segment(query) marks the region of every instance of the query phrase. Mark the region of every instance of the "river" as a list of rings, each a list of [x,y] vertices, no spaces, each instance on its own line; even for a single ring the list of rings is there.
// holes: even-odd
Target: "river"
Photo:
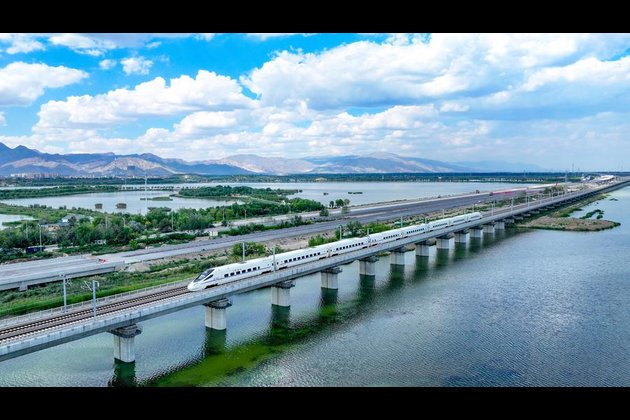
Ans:
[[[630,386],[630,268],[626,263],[630,248],[630,187],[612,193],[609,199],[586,206],[584,210],[604,209],[604,218],[622,223],[615,229],[591,233],[512,229],[427,257],[416,257],[412,251],[406,254],[405,268],[389,265],[389,257],[381,257],[377,263],[375,277],[358,276],[358,262],[343,267],[337,292],[322,292],[318,274],[301,278],[291,292],[291,309],[271,309],[269,288],[233,296],[233,306],[228,309],[228,331],[222,334],[204,329],[204,307],[197,307],[143,322],[143,333],[136,338],[137,363],[130,365],[113,363],[113,336],[104,333],[0,363],[0,385],[11,386],[205,385],[272,386]]]
[[[329,200],[349,199],[353,205],[426,197],[434,197],[438,195],[449,195],[469,192],[497,190],[529,185],[525,184],[466,182],[368,182],[360,183],[327,182],[323,183],[222,183],[233,186],[244,185],[256,188],[289,189],[303,190],[292,196],[316,200],[328,206]],[[172,197],[172,201],[147,201],[141,199],[145,197],[145,191],[121,191],[123,192],[85,194],[66,196],[0,200],[4,203],[26,206],[36,204],[58,208],[65,205],[69,211],[73,208],[94,209],[97,202],[103,204],[103,211],[110,212],[122,211],[133,214],[145,214],[147,207],[166,207],[174,209],[185,208],[203,208],[233,204],[236,201],[222,201],[206,199]],[[214,186],[221,183],[210,183],[208,184],[188,184],[168,185],[168,187],[185,187]],[[146,194],[149,197],[169,196],[170,192],[149,190]],[[127,208],[123,210],[116,209],[116,203],[127,203]],[[348,192],[362,192],[362,194],[348,194]]]

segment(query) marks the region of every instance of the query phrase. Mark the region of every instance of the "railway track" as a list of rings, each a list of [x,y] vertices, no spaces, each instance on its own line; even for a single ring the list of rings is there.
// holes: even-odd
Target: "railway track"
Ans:
[[[83,309],[52,317],[31,322],[27,322],[0,329],[0,342],[14,339],[21,336],[59,326],[91,318],[94,316],[92,309]],[[185,285],[174,289],[165,290],[142,296],[135,297],[117,302],[108,303],[97,307],[96,315],[98,316],[137,306],[162,300],[188,293]]]

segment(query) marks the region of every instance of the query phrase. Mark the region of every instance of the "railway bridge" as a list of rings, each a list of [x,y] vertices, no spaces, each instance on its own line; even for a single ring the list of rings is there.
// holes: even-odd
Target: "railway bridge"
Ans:
[[[429,256],[433,248],[448,249],[459,243],[467,242],[469,238],[490,235],[519,219],[574,202],[595,194],[630,185],[630,179],[622,179],[616,182],[583,191],[579,191],[484,212],[481,219],[416,235],[390,242],[270,273],[237,281],[198,292],[189,292],[186,287],[188,281],[154,287],[95,300],[95,306],[90,302],[29,314],[0,321],[0,361],[8,359],[99,333],[108,332],[113,335],[114,349],[114,358],[123,362],[135,362],[134,337],[141,333],[138,322],[198,305],[206,305],[205,325],[210,329],[223,330],[227,328],[227,314],[231,305],[230,296],[265,287],[271,288],[271,304],[283,307],[291,306],[290,291],[300,277],[321,272],[321,289],[337,289],[337,275],[344,265],[359,260],[360,275],[373,276],[377,254],[389,252],[391,265],[405,265],[404,255],[413,245],[417,256]]]

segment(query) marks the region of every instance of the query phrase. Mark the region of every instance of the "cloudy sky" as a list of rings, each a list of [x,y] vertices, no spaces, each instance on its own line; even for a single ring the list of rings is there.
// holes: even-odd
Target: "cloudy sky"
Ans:
[[[81,152],[150,153],[189,160],[215,159],[245,152],[266,156],[296,157],[384,152],[448,161],[498,160],[533,163],[549,169],[618,170],[630,166],[630,35],[585,34],[175,34],[0,34],[0,142],[56,153]]]

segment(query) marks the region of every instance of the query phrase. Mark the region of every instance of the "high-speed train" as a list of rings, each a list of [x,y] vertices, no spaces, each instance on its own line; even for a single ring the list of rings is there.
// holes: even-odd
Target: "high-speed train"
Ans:
[[[207,269],[196,277],[187,287],[189,291],[199,291],[208,287],[212,287],[247,278],[284,269],[306,263],[390,242],[444,228],[481,219],[482,215],[478,212],[474,212],[449,218],[441,219],[418,225],[414,225],[382,232],[358,238],[352,238],[308,248],[286,252],[272,256],[254,259],[246,261]]]

